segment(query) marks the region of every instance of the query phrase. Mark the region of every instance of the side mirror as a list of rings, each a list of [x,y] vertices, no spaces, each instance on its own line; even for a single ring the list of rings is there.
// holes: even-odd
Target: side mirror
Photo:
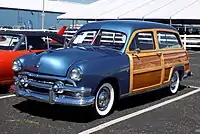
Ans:
[[[33,47],[34,46],[30,45],[28,47],[28,51],[31,51]]]
[[[136,53],[140,53],[141,52],[140,48],[137,48],[135,49]]]

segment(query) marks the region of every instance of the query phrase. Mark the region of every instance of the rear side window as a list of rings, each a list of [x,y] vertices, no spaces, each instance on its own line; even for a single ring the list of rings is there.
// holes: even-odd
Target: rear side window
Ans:
[[[164,32],[158,32],[157,34],[159,47],[160,49],[171,48],[180,48],[182,47],[177,34],[176,33]]]
[[[138,32],[132,41],[131,45],[130,46],[130,50],[140,49],[141,50],[151,50],[155,49],[154,41],[153,37],[153,33],[151,32],[140,32],[139,34]]]

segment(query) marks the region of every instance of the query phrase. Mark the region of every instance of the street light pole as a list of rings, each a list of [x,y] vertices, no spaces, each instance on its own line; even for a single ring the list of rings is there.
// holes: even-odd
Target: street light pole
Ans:
[[[42,15],[42,29],[44,29],[45,16],[45,0],[43,0],[43,4]]]

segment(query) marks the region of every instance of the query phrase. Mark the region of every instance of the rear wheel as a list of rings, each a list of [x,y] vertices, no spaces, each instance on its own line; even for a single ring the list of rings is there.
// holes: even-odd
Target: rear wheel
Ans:
[[[178,71],[174,71],[171,77],[170,82],[170,93],[173,94],[177,93],[180,83],[180,80]]]
[[[98,90],[96,94],[95,101],[95,109],[96,113],[100,116],[104,116],[108,115],[111,111],[113,107],[115,95],[113,86],[109,83],[103,83]]]

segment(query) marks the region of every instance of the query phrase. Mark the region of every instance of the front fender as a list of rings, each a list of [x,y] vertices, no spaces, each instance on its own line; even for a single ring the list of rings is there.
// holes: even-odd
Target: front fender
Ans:
[[[104,57],[97,59],[89,61],[83,61],[75,64],[72,68],[76,66],[80,67],[82,69],[83,73],[83,77],[81,81],[76,84],[79,86],[83,86],[92,88],[92,94],[96,94],[96,90],[99,85],[101,81],[107,78],[116,78],[118,81],[119,86],[120,94],[121,95],[125,94],[129,92],[130,74],[130,64],[128,56],[125,54],[121,54],[123,55],[114,56]]]

